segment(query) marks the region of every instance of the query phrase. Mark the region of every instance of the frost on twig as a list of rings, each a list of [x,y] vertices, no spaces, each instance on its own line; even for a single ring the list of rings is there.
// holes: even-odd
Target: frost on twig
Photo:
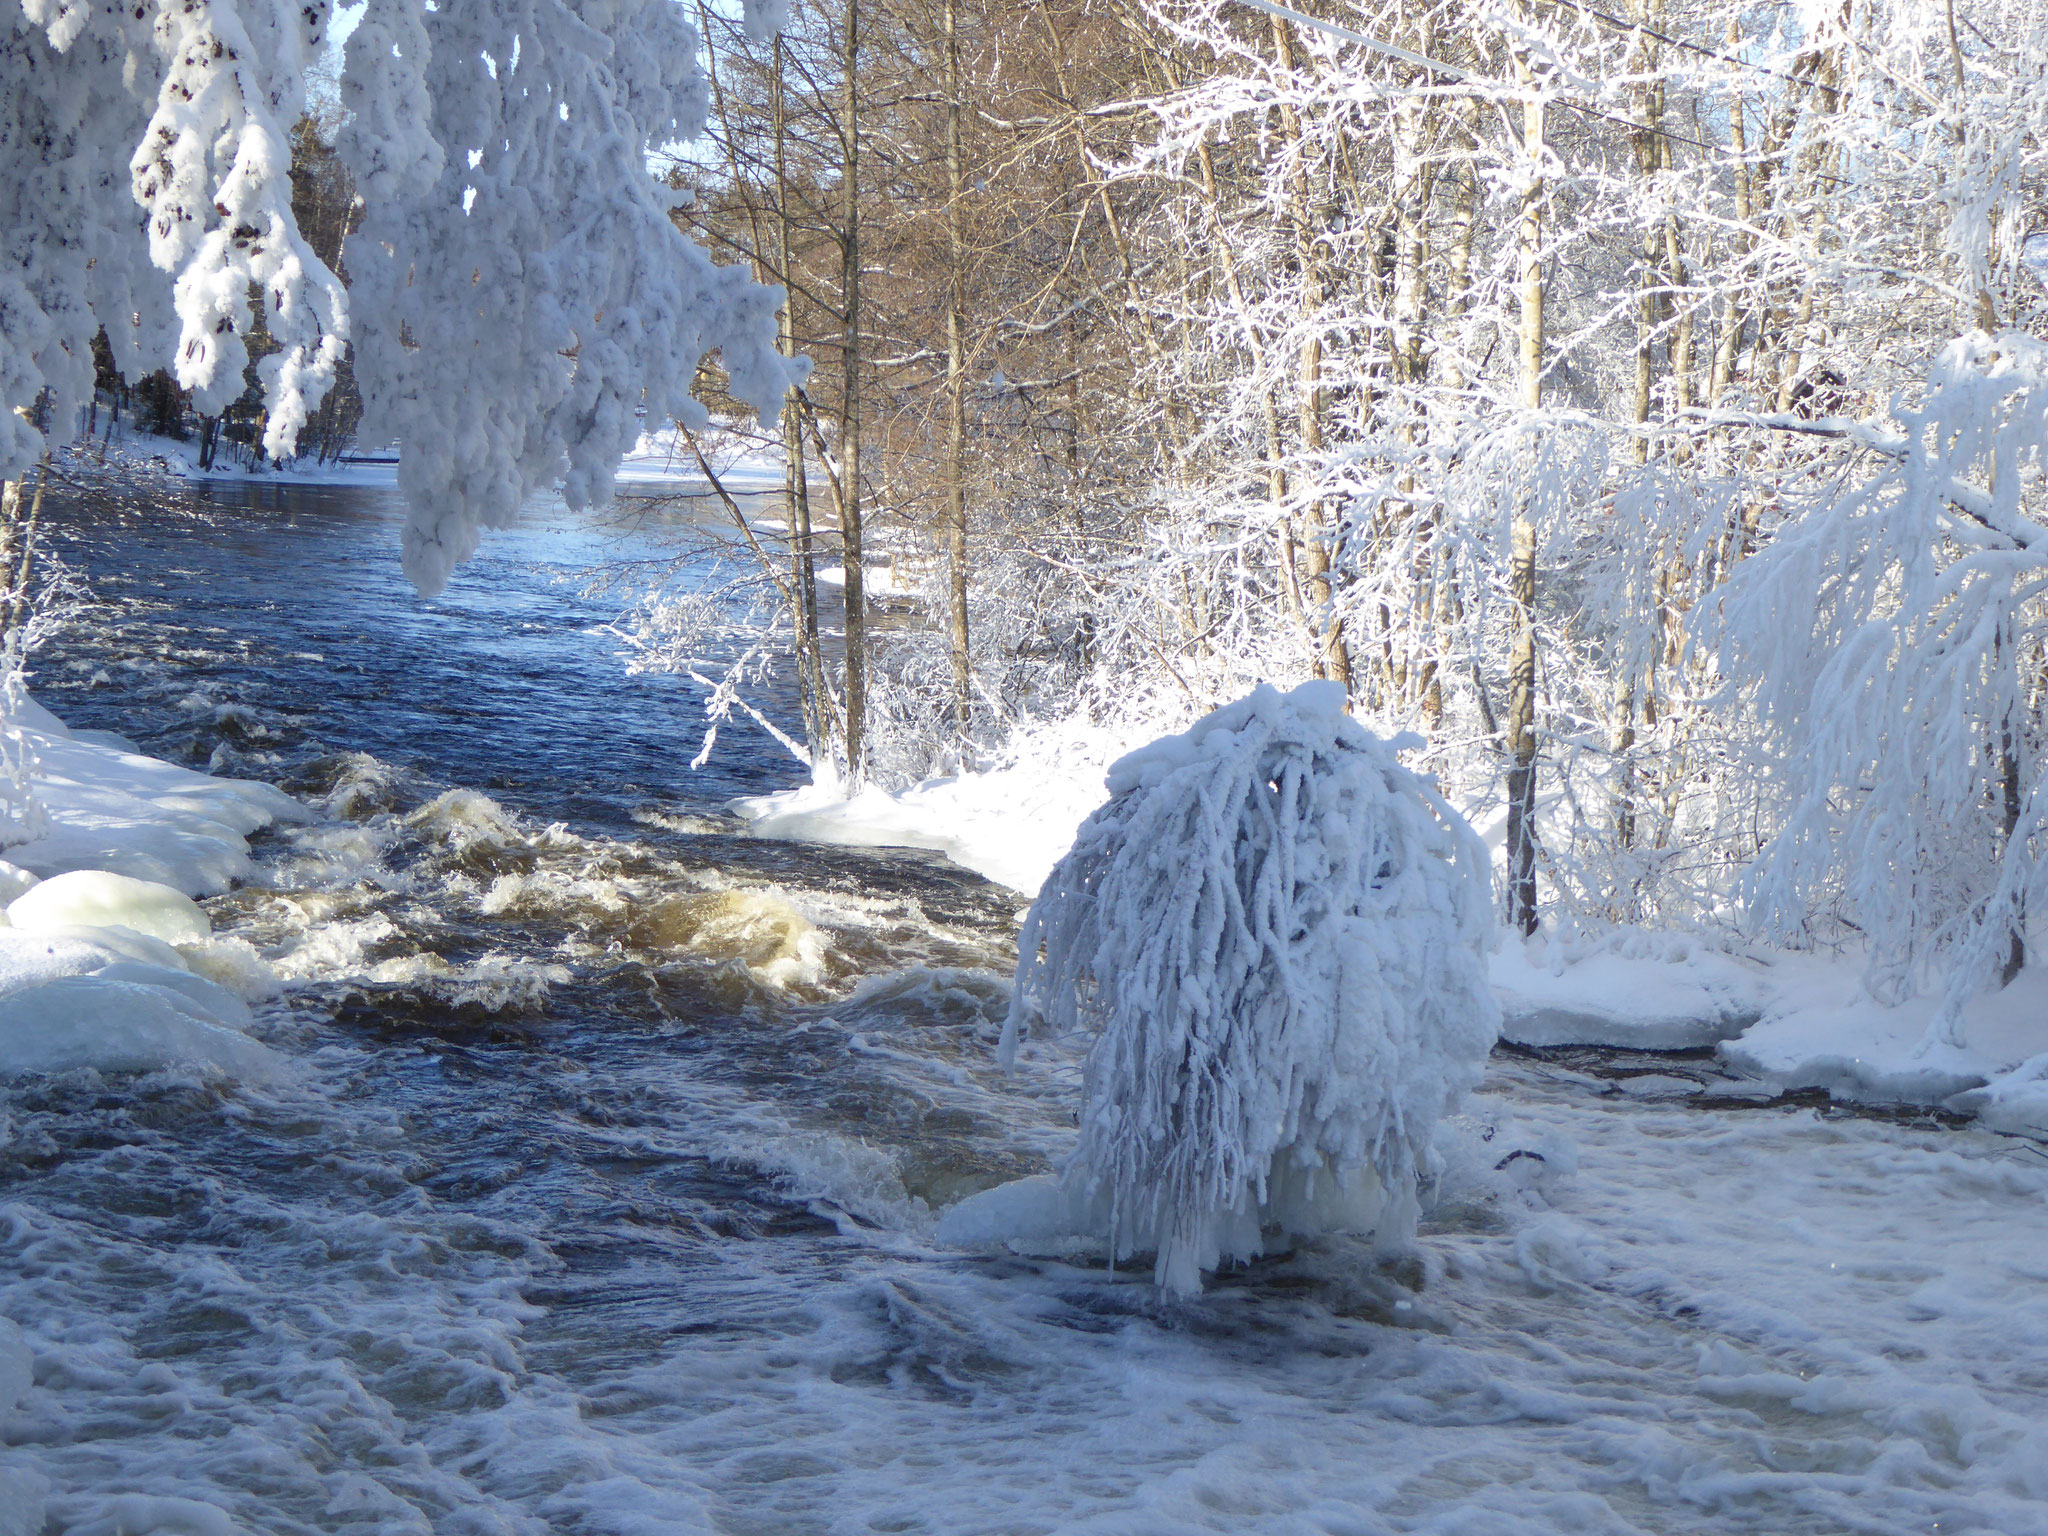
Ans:
[[[1269,686],[1114,764],[1107,780],[1112,799],[1088,820],[1028,914],[1003,1052],[1013,1060],[1023,1032],[1042,1029],[1090,1035],[1079,1143],[1060,1175],[1060,1200],[1108,1239],[1116,1257],[1152,1250],[1159,1284],[1184,1294],[1199,1289],[1201,1271],[1260,1252],[1271,1229],[1294,1235],[1366,1227],[1398,1240],[1413,1230],[1416,1182],[1436,1119],[1477,1080],[1499,1022],[1480,956],[1491,927],[1486,853],[1456,813],[1384,743],[1344,715],[1341,685],[1314,681],[1283,695]]]

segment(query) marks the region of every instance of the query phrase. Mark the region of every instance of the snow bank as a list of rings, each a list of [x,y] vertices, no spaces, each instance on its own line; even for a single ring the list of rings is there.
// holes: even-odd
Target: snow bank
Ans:
[[[71,871],[96,870],[155,882],[192,896],[214,894],[252,873],[246,835],[275,822],[307,820],[307,811],[283,791],[259,782],[217,778],[75,734],[33,701],[25,701],[10,719],[36,754],[35,792],[51,824],[47,836],[3,850],[10,866],[45,879]]]
[[[615,483],[628,492],[667,487],[707,487],[691,447],[674,424],[642,433],[619,466]],[[753,437],[714,428],[696,432],[697,441],[721,482],[732,492],[780,491],[784,482],[784,463],[779,447]]]
[[[1941,1106],[1981,1116],[1996,1129],[2048,1133],[2048,968],[2029,968],[2008,988],[1980,993],[1963,1010],[1963,1048],[1927,1046],[1928,1031],[1941,1001],[1937,993],[1889,1006],[1867,996],[1860,957],[1759,950],[1734,955],[1680,935],[1626,930],[1595,942],[1505,941],[1489,962],[1490,979],[1504,1006],[1503,1038],[1531,1046],[1596,1045],[1648,1050],[1711,1048],[1732,1070],[1784,1092],[1817,1088],[1845,1101]]]
[[[2011,1070],[1992,1077],[1984,1086],[1959,1093],[1948,1101],[1948,1107],[1963,1113],[1976,1114],[1990,1129],[2048,1139],[2048,1051],[2032,1057]]]
[[[10,714],[9,723],[31,740],[39,769],[33,787],[49,823],[48,835],[8,849],[9,861],[0,871],[0,892],[10,897],[0,927],[0,1076],[75,1070],[146,1071],[177,1065],[201,1065],[243,1078],[272,1078],[281,1066],[276,1054],[244,1032],[254,1021],[241,991],[258,997],[275,986],[259,963],[231,943],[212,941],[209,919],[190,897],[216,890],[250,869],[246,834],[273,820],[306,816],[299,804],[268,785],[213,779],[73,732],[26,698]]]
[[[234,445],[223,442],[211,467],[200,468],[198,442],[130,431],[124,425],[101,458],[97,447],[75,446],[64,454],[66,471],[73,473],[99,471],[161,473],[209,481],[304,485],[352,485],[397,487],[396,449],[366,450],[364,460],[351,457],[321,463],[303,455],[281,464],[270,460],[252,468],[235,457]]]
[[[1485,852],[1435,789],[1345,714],[1342,685],[1314,681],[1284,696],[1269,686],[1111,765],[1108,803],[1091,815],[1039,894],[1019,938],[1021,960],[1002,1049],[1013,1060],[1027,1030],[1089,1040],[1078,1145],[1055,1181],[1006,1186],[963,1201],[940,1225],[941,1239],[983,1243],[1012,1226],[1037,1241],[1056,1228],[1106,1241],[1115,1257],[1154,1252],[1156,1281],[1181,1294],[1199,1289],[1201,1271],[1263,1252],[1268,1236],[1362,1227],[1399,1241],[1413,1225],[1415,1184],[1437,1119],[1477,1081],[1500,1019],[1480,959],[1492,928]]]
[[[1683,935],[1624,930],[1589,944],[1539,938],[1525,944],[1510,938],[1489,958],[1489,979],[1503,1007],[1502,1038],[1527,1046],[1602,1045],[1659,1051],[1708,1047],[1738,1036],[1761,1017],[1776,985],[1769,968],[1754,959],[1735,956]]]
[[[849,799],[832,780],[777,794],[734,800],[727,808],[747,821],[751,835],[847,846],[913,846],[942,852],[955,863],[1028,896],[1035,896],[1048,873],[1072,845],[1076,829],[1102,803],[1106,767],[1129,747],[1120,737],[1084,722],[1069,722],[1024,735],[1005,762],[987,771],[934,778],[893,793],[871,788]]]
[[[2012,1073],[2048,1050],[2048,968],[2030,967],[2004,989],[1979,993],[1964,1007],[1962,1048],[1927,1046],[1928,1031],[1942,1000],[1938,991],[1894,1006],[1878,1003],[1864,994],[1855,962],[1813,963],[1780,987],[1757,1025],[1718,1049],[1728,1064],[1786,1090],[1819,1087],[1844,1100],[1932,1105],[1954,1100],[1958,1108],[2006,1106],[2001,1113],[2024,1114],[2021,1104],[2032,1097],[2023,1078]],[[2003,1092],[1977,1098],[1970,1091],[1988,1088],[1996,1080],[2007,1084]]]

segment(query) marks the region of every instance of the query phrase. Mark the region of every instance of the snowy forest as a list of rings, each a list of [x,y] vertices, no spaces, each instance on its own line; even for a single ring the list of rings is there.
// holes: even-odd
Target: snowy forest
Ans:
[[[2048,1158],[2048,0],[1403,0],[0,0],[0,951],[0,1536],[966,1532],[2048,1533],[2048,1318],[2038,1244]]]
[[[1335,678],[1375,730],[1423,734],[1419,756],[1480,819],[1498,819],[1505,921],[1699,928],[1809,943],[1859,936],[1885,986],[2016,972],[2042,873],[2042,669],[2028,547],[2042,518],[2043,324],[2048,317],[2042,16],[2028,5],[1986,17],[1952,7],[1344,7],[956,5],[798,8],[772,43],[709,11],[710,142],[672,177],[694,195],[684,220],[709,249],[789,289],[783,344],[819,369],[781,418],[791,500],[793,576],[772,572],[794,654],[816,657],[810,559],[827,546],[856,593],[868,549],[903,550],[929,622],[846,637],[846,667],[806,670],[813,749],[888,785],[1031,748],[1033,731],[1078,716],[1133,742],[1238,696],[1257,679]]]

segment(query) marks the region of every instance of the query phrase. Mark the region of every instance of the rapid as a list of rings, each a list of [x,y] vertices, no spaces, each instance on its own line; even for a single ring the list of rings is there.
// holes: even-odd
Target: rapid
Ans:
[[[54,509],[54,541],[103,605],[36,658],[35,693],[70,724],[124,732],[151,754],[281,784],[316,814],[259,840],[261,878],[206,903],[217,931],[251,941],[291,986],[256,1029],[291,1065],[280,1081],[240,1084],[194,1070],[0,1083],[0,1309],[35,1345],[35,1387],[0,1429],[0,1465],[37,1480],[50,1533],[569,1533],[1331,1533],[2048,1532],[2048,1154],[1957,1121],[1766,1098],[1699,1055],[1501,1051],[1450,1138],[1415,1253],[1338,1239],[1222,1274],[1193,1302],[1164,1300],[1137,1271],[936,1247],[936,1215],[963,1195],[1045,1167],[1073,1141],[1079,1067],[1056,1051],[1007,1075],[993,1061],[1023,900],[925,852],[814,847],[746,838],[722,804],[794,783],[798,766],[759,729],[734,721],[694,772],[702,710],[687,687],[625,672],[583,571],[662,556],[689,507],[535,508],[425,602],[398,575],[396,494],[368,488],[82,491]]]

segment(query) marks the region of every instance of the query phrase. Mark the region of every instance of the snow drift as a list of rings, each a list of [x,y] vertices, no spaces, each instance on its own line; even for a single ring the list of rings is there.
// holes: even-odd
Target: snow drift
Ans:
[[[1107,1241],[1115,1258],[1153,1251],[1160,1285],[1192,1293],[1203,1270],[1260,1253],[1268,1235],[1370,1227],[1396,1240],[1412,1230],[1415,1185],[1436,1119],[1478,1080],[1500,1020],[1481,957],[1491,929],[1487,858],[1475,837],[1431,785],[1345,714],[1342,686],[1314,681],[1283,695],[1269,686],[1111,765],[1108,802],[1089,818],[1027,915],[1002,1053],[1011,1061],[1028,1030],[1090,1037],[1078,1146],[1055,1180],[1027,1180],[973,1197],[947,1214],[940,1236],[956,1242],[1047,1238],[1058,1228]]]

